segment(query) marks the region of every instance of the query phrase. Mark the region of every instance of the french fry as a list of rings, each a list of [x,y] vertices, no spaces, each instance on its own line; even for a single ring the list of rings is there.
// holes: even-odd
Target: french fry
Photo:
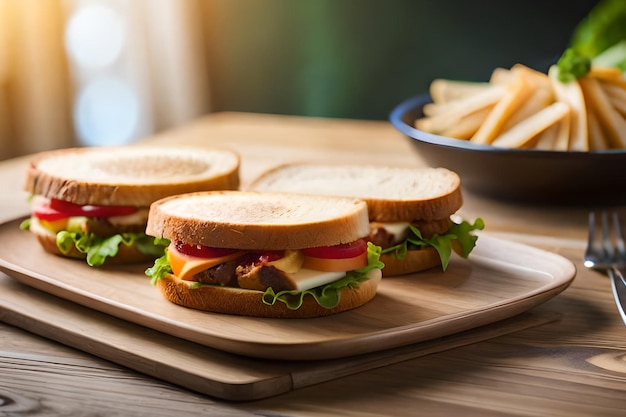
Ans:
[[[509,69],[498,67],[493,70],[489,81],[491,84],[500,85],[507,85],[514,81],[516,76],[513,72]]]
[[[558,69],[555,65],[548,70],[548,75],[557,100],[567,103],[572,110],[570,117],[570,132],[569,149],[576,151],[589,151],[589,143],[587,123],[587,112],[583,92],[578,82],[562,83],[558,78]]]
[[[510,116],[508,120],[503,125],[501,130],[506,131],[512,127],[546,107],[555,101],[555,96],[552,89],[540,87],[542,88],[536,88],[527,100],[521,104],[520,108]]]
[[[505,88],[498,86],[491,86],[469,96],[443,102],[434,102],[425,104],[423,108],[424,115],[428,117],[434,117],[445,113],[447,116],[459,118],[466,114],[472,113],[482,108],[493,105],[505,94]]]
[[[440,79],[436,79],[431,82],[429,90],[431,98],[435,103],[444,103],[460,99],[465,97],[469,97],[479,93],[486,88],[490,87],[489,83],[479,82],[472,82]]]
[[[472,113],[464,116],[454,125],[447,130],[440,133],[443,136],[466,140],[470,139],[475,133],[483,122],[493,107],[494,106],[489,106]]]
[[[546,74],[521,64],[515,64],[509,69],[495,68],[488,83],[436,80],[430,85],[434,102],[423,107],[425,116],[415,122],[415,126],[419,129],[446,136],[481,144],[490,144],[497,147],[549,149],[563,151],[584,151],[613,148],[626,148],[626,76],[617,68],[593,67],[586,76],[567,83],[558,80],[558,66],[552,66]]]
[[[562,102],[554,102],[554,103],[536,113],[517,124],[507,131],[497,137],[491,144],[496,147],[517,148],[523,147],[532,139],[549,127],[555,124],[569,114],[570,110],[569,106]],[[567,144],[564,145],[565,149],[567,149]]]
[[[612,106],[608,97],[604,92],[597,78],[587,76],[578,80],[583,92],[583,95],[588,102],[589,106],[594,109],[594,113],[596,114],[611,148],[626,148],[626,121],[616,109]]]
[[[601,81],[617,85],[618,86],[623,89],[626,89],[626,78],[622,72],[617,68],[592,67],[590,71],[585,78],[589,77],[597,79]]]
[[[485,90],[480,93],[464,99],[458,100],[444,104],[445,109],[437,111],[435,115],[428,117],[417,119],[415,125],[417,129],[423,130],[432,133],[439,133],[448,130],[457,123],[465,116],[483,108],[493,105],[504,95],[504,88],[497,86],[492,86],[492,88]]]
[[[571,139],[570,131],[571,129],[571,123],[572,111],[571,106],[567,112],[562,119],[553,125],[557,127],[557,131],[555,139],[553,145],[553,150],[562,151],[568,151],[571,147],[570,141]]]
[[[616,110],[624,117],[626,117],[626,88],[623,88],[616,84],[604,81],[600,81],[600,84],[603,90],[608,97],[611,103]]]
[[[543,150],[554,150],[556,142],[558,138],[560,132],[560,128],[563,124],[564,121],[569,132],[569,122],[566,117],[560,122],[555,124],[549,127],[529,141],[528,148],[533,148]]]
[[[512,72],[515,72],[525,77],[530,84],[534,85],[538,88],[547,89],[551,89],[551,83],[548,75],[543,73],[521,64],[515,64],[511,69]]]
[[[609,145],[597,116],[594,111],[590,109],[587,114],[588,124],[588,132],[590,149],[595,150],[601,150],[608,149]]]
[[[494,107],[476,133],[470,140],[479,144],[489,144],[501,133],[502,127],[506,121],[521,105],[530,95],[528,85],[524,77],[514,73],[514,78],[507,86],[507,91]]]

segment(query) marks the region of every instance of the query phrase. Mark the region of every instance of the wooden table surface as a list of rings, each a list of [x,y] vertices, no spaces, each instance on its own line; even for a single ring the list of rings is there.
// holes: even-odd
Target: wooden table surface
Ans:
[[[576,277],[570,288],[532,311],[552,319],[547,323],[485,341],[333,380],[267,399],[248,402],[227,402],[201,395],[138,373],[78,350],[0,323],[0,415],[38,416],[65,415],[79,416],[242,415],[282,416],[362,415],[497,416],[593,416],[624,415],[626,408],[626,328],[615,309],[608,279],[583,267],[581,260],[585,244],[587,214],[584,208],[517,206],[490,200],[465,192],[465,203],[459,214],[468,219],[483,217],[492,235],[540,247],[569,258],[577,267]],[[234,113],[216,113],[185,127],[148,139],[159,142],[228,147],[240,153],[242,159],[241,174],[243,185],[267,168],[288,161],[323,161],[411,166],[423,164],[406,139],[386,122],[316,119],[285,116]],[[20,188],[28,157],[0,162],[0,220],[6,221],[28,213],[27,195]]]

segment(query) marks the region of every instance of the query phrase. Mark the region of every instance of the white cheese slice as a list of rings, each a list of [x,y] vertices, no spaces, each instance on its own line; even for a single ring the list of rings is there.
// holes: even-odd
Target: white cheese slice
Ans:
[[[406,222],[393,222],[389,223],[377,223],[386,230],[389,234],[393,235],[393,245],[404,241],[408,235],[409,227],[410,223]]]
[[[301,291],[313,288],[333,282],[345,276],[346,272],[322,272],[320,271],[302,268],[297,272],[287,274],[293,282],[297,290]]]
[[[136,212],[128,215],[116,216],[112,216],[107,219],[111,224],[119,226],[130,225],[136,225],[148,223],[147,222],[149,211],[147,208],[139,208]]]

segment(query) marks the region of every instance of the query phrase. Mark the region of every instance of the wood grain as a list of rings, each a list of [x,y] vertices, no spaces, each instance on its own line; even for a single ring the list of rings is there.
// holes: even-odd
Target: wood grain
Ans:
[[[10,278],[0,279],[0,287],[5,295],[0,302],[0,320],[21,327],[34,333],[80,349],[160,379],[215,397],[230,400],[251,400],[269,397],[340,377],[498,336],[548,322],[555,318],[548,315],[535,315],[528,313],[468,332],[462,332],[438,339],[359,356],[332,360],[299,362],[255,359],[230,354],[180,339],[97,312],[20,284]]]
[[[567,207],[514,205],[465,192],[464,206],[459,212],[466,218],[483,217],[490,235],[521,242],[559,254],[574,262],[578,272],[571,285],[559,295],[531,310],[531,315],[554,318],[550,322],[463,346],[348,375],[261,400],[238,403],[219,401],[155,379],[10,326],[0,324],[0,413],[32,416],[73,415],[149,416],[160,415],[195,416],[199,415],[346,416],[397,416],[416,415],[443,416],[623,416],[626,408],[626,373],[623,369],[626,348],[625,327],[616,311],[608,280],[601,274],[586,269],[582,266],[588,207]],[[424,165],[408,142],[386,122],[314,119],[257,114],[217,113],[147,141],[227,146],[241,152],[243,183],[272,165],[297,160],[391,164],[401,166]],[[4,222],[28,213],[27,194],[21,191],[22,174],[27,163],[27,157],[0,163],[0,221]],[[80,325],[79,329],[86,333],[90,326]]]
[[[544,302],[565,289],[574,277],[575,269],[568,259],[524,245],[482,236],[469,260],[454,257],[445,273],[437,268],[422,273],[382,279],[375,299],[359,308],[336,315],[313,319],[264,319],[209,313],[178,306],[165,300],[144,275],[145,265],[132,268],[125,267],[91,268],[81,261],[50,255],[43,251],[34,236],[19,229],[19,220],[0,225],[0,269],[26,284],[74,302],[159,331],[214,348],[237,354],[279,360],[316,360],[358,355],[446,336],[513,316]],[[149,358],[152,352],[146,351],[145,356]]]

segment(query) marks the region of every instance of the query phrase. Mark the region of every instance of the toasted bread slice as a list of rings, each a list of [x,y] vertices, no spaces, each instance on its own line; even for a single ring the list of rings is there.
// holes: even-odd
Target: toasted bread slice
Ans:
[[[146,231],[148,235],[191,244],[197,244],[213,247],[252,250],[273,250],[296,249],[335,245],[353,242],[368,235],[369,227],[366,203],[360,199],[325,196],[279,193],[266,193],[235,191],[218,191],[214,192],[184,194],[159,200],[151,205]]]
[[[239,172],[240,158],[236,153],[227,150],[175,147],[129,146],[119,147],[72,148],[40,153],[35,156],[27,170],[24,189],[32,194],[65,200],[76,204],[148,206],[154,201],[170,195],[203,190],[219,190],[236,189],[239,185]]]
[[[462,197],[459,176],[454,172],[444,168],[406,168],[379,166],[347,165],[299,164],[294,163],[277,167],[263,174],[250,184],[250,189],[258,191],[273,191],[329,195],[349,196],[366,200],[368,207],[370,221],[387,222],[410,222],[419,220],[444,219],[457,211],[462,206]]]
[[[281,302],[270,305],[263,303],[263,291],[229,287],[211,286],[194,286],[193,282],[179,279],[171,274],[158,280],[157,285],[162,295],[168,300],[176,304],[190,308],[218,313],[270,318],[311,318],[331,315],[359,307],[367,303],[375,297],[381,278],[380,270],[370,271],[367,280],[360,282],[358,286],[350,286],[341,288],[338,305],[332,308],[324,308],[316,302],[313,297],[307,296],[303,298],[302,306],[295,310],[291,309]]]

